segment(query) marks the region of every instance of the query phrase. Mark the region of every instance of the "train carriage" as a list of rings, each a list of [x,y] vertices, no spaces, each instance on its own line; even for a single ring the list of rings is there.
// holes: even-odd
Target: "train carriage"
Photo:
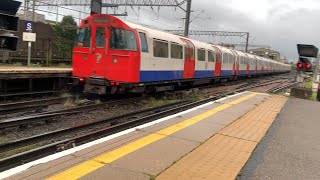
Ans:
[[[246,57],[247,55],[249,62],[250,60],[249,67],[249,75],[252,76],[257,74],[257,60],[256,56],[255,56],[251,54],[247,54],[246,52]]]
[[[76,45],[73,50],[73,75],[75,84],[84,84],[86,92],[101,94],[129,92],[162,91],[172,90],[178,86],[190,86],[198,84],[207,84],[213,82],[262,74],[273,73],[271,70],[273,61],[242,52],[228,49],[227,48],[198,41],[164,32],[136,24],[125,22],[113,16],[100,14],[96,14],[90,16],[82,21],[79,32],[79,37]],[[280,64],[279,71],[284,72],[289,71],[286,65]]]
[[[250,67],[248,57],[246,54],[247,53],[239,52],[238,53],[240,59],[239,64],[239,75],[242,76],[248,76],[249,74],[249,65]]]
[[[192,41],[196,47],[199,47],[196,50],[196,59],[195,76],[193,77],[198,78],[210,78],[214,77],[215,73],[216,65],[215,66],[216,60],[215,49],[209,44],[197,41]]]

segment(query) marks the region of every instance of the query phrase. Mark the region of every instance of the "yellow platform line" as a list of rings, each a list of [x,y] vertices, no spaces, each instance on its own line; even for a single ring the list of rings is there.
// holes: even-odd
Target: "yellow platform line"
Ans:
[[[139,149],[152,143],[168,136],[174,133],[192,125],[202,120],[219,112],[232,106],[240,103],[255,96],[255,92],[248,95],[237,99],[233,101],[219,106],[203,113],[169,127],[156,132],[142,138],[111,151],[75,166],[69,169],[51,177],[47,180],[71,180],[78,179],[120,158]]]

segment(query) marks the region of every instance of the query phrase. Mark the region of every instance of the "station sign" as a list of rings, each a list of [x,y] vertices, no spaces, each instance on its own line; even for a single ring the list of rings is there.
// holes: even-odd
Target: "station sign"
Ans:
[[[32,42],[36,42],[36,33],[23,32],[23,41]]]
[[[32,31],[32,26],[33,28],[32,23],[33,22],[26,22],[26,30],[28,31]]]

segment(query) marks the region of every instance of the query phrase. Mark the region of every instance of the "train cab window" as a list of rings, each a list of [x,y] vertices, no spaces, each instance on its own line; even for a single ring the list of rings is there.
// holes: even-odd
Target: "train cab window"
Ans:
[[[78,39],[77,42],[76,46],[81,47],[90,47],[91,41],[91,29],[87,27],[85,28],[81,28],[79,31]]]
[[[141,45],[141,52],[148,52],[148,47],[146,35],[145,33],[139,32],[139,34]]]
[[[97,27],[96,30],[96,47],[104,47],[105,43],[105,28],[103,27]]]
[[[168,49],[169,51],[168,46],[168,42],[161,41],[157,40],[154,40],[153,45],[153,49],[154,57],[159,57],[166,58],[170,57],[168,56],[169,54]]]
[[[198,61],[205,61],[205,49],[198,49]]]
[[[208,51],[208,62],[215,62],[215,55],[213,51],[209,50]]]
[[[171,46],[171,58],[176,59],[183,59],[183,47],[181,45],[175,44],[172,43]]]
[[[126,50],[135,51],[137,50],[137,46],[136,39],[135,35],[133,31],[121,29],[115,28],[111,28],[110,45],[111,49],[122,50]]]

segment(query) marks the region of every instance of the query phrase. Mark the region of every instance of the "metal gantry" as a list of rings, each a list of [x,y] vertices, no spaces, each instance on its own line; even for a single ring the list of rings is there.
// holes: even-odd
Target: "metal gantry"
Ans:
[[[179,2],[178,0],[102,0],[102,5],[103,7],[118,6],[169,6],[173,6],[177,7],[180,6],[186,2],[185,0]],[[37,6],[56,6],[57,4],[60,6],[90,6],[91,4],[91,0],[41,0],[42,2],[46,2],[49,4],[45,5],[41,4]]]
[[[246,48],[246,52],[248,51],[249,43],[249,32],[240,32],[222,31],[206,31],[190,30],[188,34],[190,35],[203,36],[217,36],[228,37],[232,36],[237,37],[245,37],[246,39],[246,44],[245,42]],[[178,35],[184,35],[185,32],[182,30],[165,30],[168,32]]]

